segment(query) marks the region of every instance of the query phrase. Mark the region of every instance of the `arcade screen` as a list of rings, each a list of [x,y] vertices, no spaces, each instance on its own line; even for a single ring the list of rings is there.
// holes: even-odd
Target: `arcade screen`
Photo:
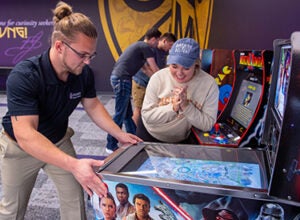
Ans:
[[[258,104],[260,100],[262,89],[262,85],[248,80],[243,80],[237,97],[232,109],[231,114],[230,113],[231,118],[235,120],[241,125],[245,128],[247,128],[252,119],[257,108]]]
[[[290,73],[291,65],[291,45],[285,45],[281,47],[280,52],[280,57],[278,69],[278,76],[276,88],[276,92],[275,97],[274,106],[281,119],[282,119],[284,112],[285,104],[286,102],[287,90],[289,82]]]
[[[251,151],[240,149],[240,151],[234,150],[214,148],[207,148],[203,149],[198,146],[196,148],[192,147],[188,150],[185,148],[185,154],[177,150],[178,146],[173,146],[174,150],[170,150],[168,145],[155,145],[153,146],[146,146],[144,150],[135,155],[125,166],[121,168],[120,173],[127,175],[131,175],[140,176],[148,178],[154,178],[171,180],[202,184],[211,184],[235,187],[262,189],[266,189],[266,178],[264,177],[263,164],[256,153]]]
[[[127,172],[127,174],[136,174],[148,177],[161,178],[179,180],[200,183],[214,184],[231,186],[248,187],[261,189],[262,187],[261,183],[259,165],[255,164],[235,162],[230,162],[206,160],[201,160],[182,158],[170,158],[154,156],[149,156],[135,172]]]

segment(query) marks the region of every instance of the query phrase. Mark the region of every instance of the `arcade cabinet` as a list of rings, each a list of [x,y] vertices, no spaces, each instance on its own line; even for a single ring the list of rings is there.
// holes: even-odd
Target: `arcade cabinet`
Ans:
[[[267,103],[267,92],[269,88],[270,78],[270,70],[273,53],[272,51],[250,51],[234,50],[234,60],[235,64],[232,76],[234,76],[231,92],[225,105],[219,115],[216,123],[212,130],[208,132],[203,132],[193,127],[193,132],[200,145],[208,145],[230,147],[241,147],[241,143],[244,142],[243,147],[248,146],[252,146],[257,144],[247,140],[248,137],[255,132],[257,125],[261,124],[261,119],[264,113],[264,108]],[[215,77],[218,83],[219,79]]]
[[[274,40],[274,64],[266,117],[262,142],[266,145],[266,149],[268,162],[273,174],[270,183],[270,194],[277,197],[283,198],[292,203],[300,203],[300,141],[299,137],[300,123],[300,36],[300,32],[294,32],[289,40]]]
[[[215,80],[219,88],[219,94],[218,117],[225,107],[229,99],[230,99],[231,93],[235,78],[234,69],[234,54],[232,50],[218,49],[206,49],[201,51],[201,68],[215,78]]]
[[[141,143],[125,148],[120,148],[106,159],[104,165],[98,169],[109,190],[114,196],[116,204],[119,204],[115,188],[120,182],[128,186],[129,200],[133,204],[133,197],[138,194],[142,194],[149,199],[150,203],[149,215],[154,219],[171,220],[177,219],[192,220],[213,220],[218,219],[251,220],[268,219],[293,220],[300,219],[300,179],[299,175],[300,143],[298,135],[300,123],[300,66],[300,32],[296,32],[291,35],[291,40],[274,40],[274,58],[272,72],[272,77],[268,99],[262,140],[266,148],[239,148],[202,145],[185,145],[162,143]],[[253,93],[251,98],[256,102],[260,103],[254,91],[261,93],[263,78],[256,76],[254,69],[247,71],[247,77],[240,78],[240,87],[247,89],[240,90],[243,95],[237,94],[234,103],[246,105],[246,97],[249,92]],[[99,206],[99,199],[95,198],[93,206],[97,214],[102,215]],[[239,126],[245,124],[238,120]],[[93,198],[98,196],[94,193]]]

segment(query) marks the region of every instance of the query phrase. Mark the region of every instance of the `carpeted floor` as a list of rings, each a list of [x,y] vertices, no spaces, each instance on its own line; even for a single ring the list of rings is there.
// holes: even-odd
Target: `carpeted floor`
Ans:
[[[75,134],[72,138],[76,151],[79,157],[104,157],[108,155],[105,153],[106,137],[106,133],[93,124],[80,104],[71,116],[69,125],[75,130]],[[31,196],[28,208],[26,213],[25,220],[53,220],[60,219],[59,204],[55,188],[52,182],[42,170],[40,172]],[[113,95],[109,94],[99,95],[98,96],[110,114],[113,114],[114,110],[114,102]],[[7,108],[6,101],[6,94],[0,94],[0,116],[2,117],[5,113]],[[93,219],[93,211],[88,202],[86,203],[87,219]],[[2,194],[1,185],[1,176],[0,179],[0,199]],[[87,193],[85,194],[85,198],[87,202]],[[1,156],[0,158],[0,164],[1,162]]]

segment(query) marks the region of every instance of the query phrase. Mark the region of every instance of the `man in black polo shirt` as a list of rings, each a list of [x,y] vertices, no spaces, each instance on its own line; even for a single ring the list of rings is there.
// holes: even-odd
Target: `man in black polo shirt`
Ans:
[[[73,130],[68,127],[68,118],[80,101],[88,114],[97,125],[109,133],[121,142],[134,144],[141,141],[137,136],[123,132],[113,121],[96,95],[92,70],[87,66],[96,54],[97,31],[93,23],[83,14],[73,12],[71,6],[63,2],[59,2],[53,12],[54,28],[51,41],[51,48],[42,54],[20,62],[11,72],[7,81],[7,90],[8,112],[3,118],[2,124],[4,129],[0,135],[0,147],[3,158],[1,171],[2,179],[2,199],[0,203],[0,219],[24,219],[27,204],[38,173],[41,168],[46,172],[56,185],[60,201],[61,219],[86,219],[83,192],[82,187],[90,196],[94,192],[101,197],[106,195],[107,189],[100,177],[93,170],[93,166],[101,166],[104,162],[90,159],[77,159],[75,151],[70,138],[73,134]]]

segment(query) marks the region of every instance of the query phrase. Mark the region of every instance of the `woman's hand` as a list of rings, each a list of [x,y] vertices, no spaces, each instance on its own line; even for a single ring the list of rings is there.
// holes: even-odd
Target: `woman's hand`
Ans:
[[[180,111],[182,111],[187,107],[189,103],[187,97],[187,86],[183,87],[178,87],[174,88],[173,93],[173,98],[172,102],[173,106],[173,110],[177,112]]]

